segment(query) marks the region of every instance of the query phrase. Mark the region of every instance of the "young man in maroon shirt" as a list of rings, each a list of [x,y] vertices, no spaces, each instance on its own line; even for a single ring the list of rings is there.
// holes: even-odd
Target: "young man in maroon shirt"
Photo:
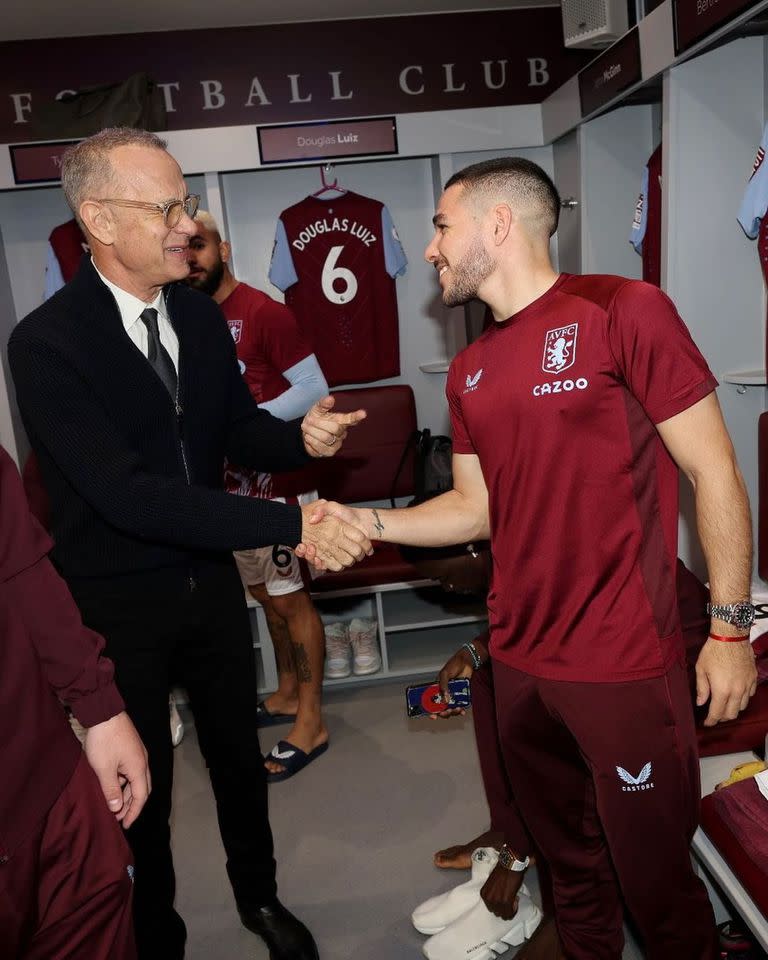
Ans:
[[[0,760],[4,783],[0,795],[0,940],[2,956],[24,960],[135,960],[136,952],[131,915],[133,860],[119,824],[128,827],[136,820],[150,792],[146,753],[115,686],[112,663],[102,656],[104,640],[84,626],[68,590],[47,558],[52,542],[30,515],[19,474],[7,453],[0,447]],[[63,704],[67,704],[86,730],[83,751],[67,722]]]
[[[489,606],[495,696],[502,752],[522,816],[551,868],[558,930],[568,960],[618,960],[622,952],[622,896],[632,914],[651,960],[714,960],[718,949],[713,915],[704,886],[690,867],[689,843],[696,826],[699,796],[698,761],[675,594],[679,467],[694,485],[700,540],[706,557],[713,603],[711,631],[697,662],[698,703],[710,702],[707,725],[735,717],[755,692],[756,672],[748,638],[751,532],[748,499],[714,391],[717,384],[668,297],[652,286],[618,277],[558,275],[550,260],[549,241],[557,226],[560,198],[548,175],[527,160],[510,158],[473,165],[449,179],[434,218],[435,234],[424,255],[436,267],[445,305],[457,305],[476,297],[490,305],[496,323],[453,361],[446,386],[454,433],[453,490],[410,510],[324,508],[357,524],[376,539],[426,546],[491,538],[494,565]],[[520,869],[528,850],[506,850],[510,870]]]

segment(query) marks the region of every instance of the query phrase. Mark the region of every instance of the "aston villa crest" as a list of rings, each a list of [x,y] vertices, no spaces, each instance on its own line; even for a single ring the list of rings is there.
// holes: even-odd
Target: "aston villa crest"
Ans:
[[[578,324],[577,323],[550,330],[546,332],[542,366],[542,370],[546,373],[553,373],[558,374],[572,367],[575,361]]]
[[[242,329],[242,320],[238,319],[227,321],[231,334],[235,343],[239,343],[241,339]]]

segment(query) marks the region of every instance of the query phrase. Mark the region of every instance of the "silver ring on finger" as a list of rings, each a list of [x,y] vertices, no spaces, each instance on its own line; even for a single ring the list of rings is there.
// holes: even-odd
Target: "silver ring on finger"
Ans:
[[[329,439],[325,440],[326,445],[330,446],[334,446],[338,439],[334,436]]]

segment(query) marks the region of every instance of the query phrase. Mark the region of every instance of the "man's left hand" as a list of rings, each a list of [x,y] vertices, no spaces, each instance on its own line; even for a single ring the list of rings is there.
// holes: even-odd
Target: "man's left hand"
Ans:
[[[367,416],[363,409],[348,413],[332,413],[335,402],[334,397],[329,395],[313,405],[305,416],[301,426],[305,449],[310,456],[317,458],[333,456],[340,448],[347,434],[348,428],[355,425]]]
[[[127,713],[123,711],[109,719],[86,729],[84,744],[85,755],[98,778],[109,809],[122,824],[125,829],[135,821],[145,804],[151,790],[151,783],[146,750],[136,730]]]
[[[740,642],[729,643],[709,638],[703,646],[696,664],[697,706],[701,706],[710,700],[709,710],[703,725],[712,727],[721,721],[735,719],[740,711],[744,710],[756,689],[757,675],[754,655],[748,637]]]
[[[518,901],[517,896],[523,881],[524,872],[511,871],[497,863],[481,890],[480,895],[487,908],[494,914],[504,920],[511,920],[516,914],[518,907]]]

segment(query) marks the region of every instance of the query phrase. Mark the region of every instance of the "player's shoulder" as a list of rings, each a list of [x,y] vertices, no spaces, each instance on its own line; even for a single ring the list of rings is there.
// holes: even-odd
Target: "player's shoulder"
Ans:
[[[449,365],[449,382],[457,377],[463,382],[466,373],[474,371],[485,362],[487,343],[490,337],[491,331],[486,330],[474,341],[458,352]]]
[[[587,274],[568,276],[559,290],[562,294],[588,302],[608,313],[617,307],[638,304],[650,305],[654,303],[668,302],[668,298],[657,286],[643,281],[612,274]]]
[[[265,292],[241,281],[225,303],[225,315],[231,319],[236,313],[238,319],[245,319],[256,321],[260,328],[273,327],[284,328],[288,325],[294,325],[296,321],[291,309]]]

